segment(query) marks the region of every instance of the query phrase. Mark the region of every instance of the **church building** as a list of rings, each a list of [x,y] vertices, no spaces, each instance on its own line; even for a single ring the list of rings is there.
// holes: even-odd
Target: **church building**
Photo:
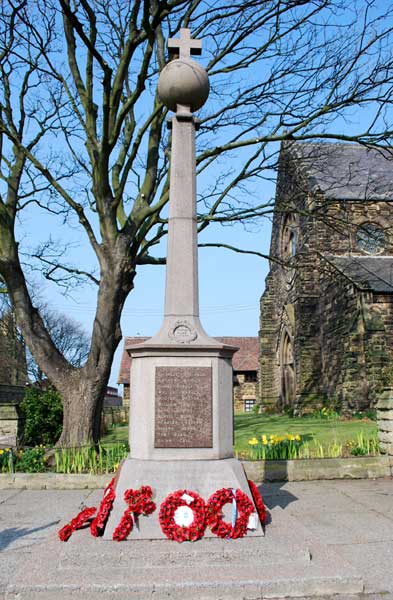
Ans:
[[[382,389],[393,382],[393,151],[370,149],[355,144],[285,142],[281,147],[270,253],[270,268],[261,302],[260,345],[260,395],[263,409],[276,408],[302,413],[327,403],[348,412],[373,407]]]

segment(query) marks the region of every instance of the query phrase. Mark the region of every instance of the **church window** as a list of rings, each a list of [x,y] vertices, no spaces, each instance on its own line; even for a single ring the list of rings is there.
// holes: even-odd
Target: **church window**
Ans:
[[[296,217],[292,214],[286,216],[283,226],[281,240],[281,247],[282,257],[285,259],[290,259],[294,257],[297,252],[298,240],[298,229]]]
[[[383,251],[385,246],[385,235],[383,229],[377,224],[369,222],[359,225],[356,236],[356,244],[359,249],[370,254],[377,254]]]
[[[292,342],[287,330],[283,330],[281,339],[280,358],[281,391],[281,402],[282,406],[291,406],[295,403],[296,397],[296,378]]]

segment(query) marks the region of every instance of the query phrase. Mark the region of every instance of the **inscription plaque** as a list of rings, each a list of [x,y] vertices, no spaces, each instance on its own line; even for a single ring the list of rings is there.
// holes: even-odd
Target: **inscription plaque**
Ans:
[[[155,448],[211,448],[213,444],[212,417],[212,369],[208,367],[156,367],[155,372]]]

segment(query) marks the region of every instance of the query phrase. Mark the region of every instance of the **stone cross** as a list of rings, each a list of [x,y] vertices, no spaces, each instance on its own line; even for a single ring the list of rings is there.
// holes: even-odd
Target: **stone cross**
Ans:
[[[202,45],[202,41],[200,40],[192,39],[191,36],[190,29],[186,28],[180,28],[180,39],[170,38],[168,41],[168,48],[171,53],[179,52],[179,59],[189,59],[190,55],[201,55]]]

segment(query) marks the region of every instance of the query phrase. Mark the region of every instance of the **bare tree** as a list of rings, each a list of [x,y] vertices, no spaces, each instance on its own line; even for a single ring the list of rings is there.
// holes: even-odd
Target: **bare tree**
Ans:
[[[90,345],[90,338],[80,323],[64,314],[51,310],[46,304],[39,307],[40,315],[51,338],[58,351],[68,362],[73,367],[77,369],[82,368],[88,357]],[[48,380],[45,374],[35,360],[33,355],[27,347],[27,368],[29,377],[32,381],[41,383]]]
[[[271,214],[271,203],[262,192],[264,179],[271,177],[280,140],[328,137],[373,145],[389,144],[392,131],[388,110],[392,99],[392,6],[382,10],[378,1],[314,0],[245,0],[232,2],[201,0],[78,0],[22,0],[19,4],[3,0],[0,9],[0,142],[1,148],[0,273],[6,282],[20,329],[38,364],[60,391],[65,405],[61,445],[76,445],[98,439],[102,402],[114,352],[121,338],[120,317],[125,300],[132,289],[137,269],[142,265],[165,262],[153,250],[168,230],[165,209],[168,199],[168,142],[165,124],[167,113],[156,93],[157,75],[166,63],[165,39],[176,36],[181,27],[190,27],[195,37],[203,38],[205,59],[212,86],[210,99],[200,115],[197,164],[204,183],[199,200],[199,230],[215,223],[228,223]],[[67,288],[86,279],[98,286],[97,304],[89,354],[83,367],[73,367],[58,349],[28,292],[26,267],[41,268],[45,278]],[[96,272],[67,256],[66,247],[43,238],[40,247],[30,251],[16,227],[17,217],[32,209],[49,213],[72,227],[79,226],[96,257]],[[364,107],[363,126],[346,126],[347,121],[357,117]]]

